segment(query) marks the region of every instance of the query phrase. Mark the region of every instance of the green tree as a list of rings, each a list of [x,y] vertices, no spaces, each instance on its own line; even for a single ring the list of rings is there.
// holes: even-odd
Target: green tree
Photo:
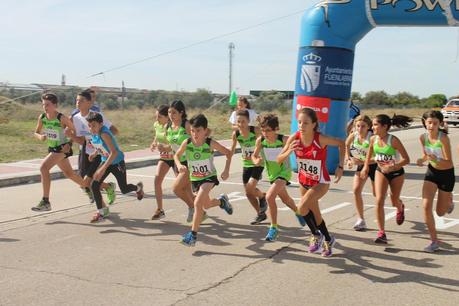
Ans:
[[[390,96],[384,91],[368,91],[362,101],[365,104],[390,105]]]

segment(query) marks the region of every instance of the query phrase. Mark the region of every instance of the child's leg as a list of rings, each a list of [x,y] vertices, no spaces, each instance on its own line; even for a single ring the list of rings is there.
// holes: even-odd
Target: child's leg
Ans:
[[[300,201],[297,211],[301,216],[306,216],[310,209],[315,217],[316,224],[322,224],[322,219],[318,203],[319,199],[323,197],[327,193],[329,189],[329,184],[318,184],[305,192]]]
[[[180,199],[184,201],[189,208],[193,208],[194,202],[194,198],[193,194],[191,190],[191,183],[189,179],[189,172],[187,171],[184,173],[180,173],[178,174],[173,186],[173,191]]]
[[[295,204],[295,202],[290,196],[287,191],[286,186],[285,184],[283,189],[282,187],[279,191],[278,195],[284,204],[289,207],[292,211],[296,213],[297,212],[297,208]]]
[[[276,198],[279,193],[279,192],[283,187],[285,190],[286,182],[287,181],[280,179],[276,179],[272,184],[268,190],[266,194],[266,199],[268,204],[269,210],[269,215],[271,219],[271,225],[277,225],[277,211]]]
[[[262,198],[266,195],[262,192],[256,187],[259,181],[253,178],[250,178],[247,184],[244,185],[246,193],[246,195],[249,201],[258,214],[260,213],[260,209],[258,199]]]
[[[61,169],[65,176],[73,181],[81,187],[84,187],[85,185],[83,178],[79,175],[74,172],[72,168],[68,159],[69,158],[66,158],[58,162],[57,166]]]
[[[133,184],[127,184],[126,171],[125,163],[126,162],[122,161],[116,165],[112,165],[108,168],[111,168],[111,172],[115,177],[117,181],[121,191],[124,194],[137,191],[137,186]]]
[[[375,176],[375,182],[376,204],[376,216],[377,220],[378,228],[380,231],[384,231],[385,225],[384,203],[386,196],[386,195],[388,188],[388,182],[384,175],[379,171],[376,171]]]
[[[423,201],[422,199],[424,214],[424,219],[428,229],[432,241],[438,240],[437,239],[435,224],[435,221],[432,210],[434,197],[437,190],[437,185],[429,181],[424,181],[422,191],[422,195]]]
[[[163,195],[162,184],[166,175],[170,168],[168,164],[164,161],[160,160],[157,165],[155,178],[154,180],[155,192],[155,196],[157,204],[157,208],[160,210],[164,209],[163,208]]]
[[[392,204],[395,207],[400,211],[403,209],[403,204],[400,198],[401,192],[404,182],[404,174],[393,179],[392,180],[389,185],[390,185],[390,189],[391,191],[390,195]]]
[[[53,167],[66,157],[64,153],[49,153],[42,162],[40,168],[41,177],[43,192],[43,197],[49,199],[51,180],[50,175],[50,171],[52,167]]]
[[[209,194],[211,190],[214,186],[214,183],[203,183],[199,188],[197,195],[195,199],[194,204],[195,209],[193,217],[192,230],[194,232],[198,232],[202,219],[204,212],[204,208],[208,209],[208,208],[220,205],[220,201],[216,199],[211,200]]]
[[[452,199],[452,192],[447,192],[442,190],[438,190],[438,196],[436,210],[437,215],[441,217],[442,216],[447,212],[450,207]]]
[[[362,191],[365,183],[367,179],[361,179],[360,176],[360,172],[356,172],[354,176],[353,187],[353,191],[357,213],[359,218],[363,220],[364,218],[364,213],[363,204],[364,206],[362,195]]]
[[[102,209],[105,205],[102,198],[101,191],[101,185],[107,176],[113,171],[115,167],[112,165],[107,168],[107,169],[99,181],[93,180],[91,184],[91,190],[93,194],[94,200],[98,209]]]

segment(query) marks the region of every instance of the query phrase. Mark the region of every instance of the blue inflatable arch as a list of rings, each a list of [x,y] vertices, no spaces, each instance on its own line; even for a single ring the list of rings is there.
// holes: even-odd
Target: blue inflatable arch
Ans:
[[[304,107],[313,108],[318,114],[321,132],[328,135],[344,139],[346,135],[345,128],[348,121],[352,81],[355,46],[369,31],[378,26],[459,26],[459,0],[324,0],[308,10],[302,17],[301,26],[300,46],[298,60],[295,93],[293,104],[291,129],[292,133],[297,131],[297,111]],[[329,171],[333,173],[338,163],[338,153],[337,148],[329,148],[327,164]],[[292,165],[296,170],[296,162],[292,156]]]

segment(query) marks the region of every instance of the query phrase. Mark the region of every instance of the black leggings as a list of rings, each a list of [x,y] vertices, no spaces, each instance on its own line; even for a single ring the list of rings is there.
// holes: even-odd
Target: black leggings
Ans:
[[[101,184],[111,172],[115,177],[122,193],[125,194],[131,192],[137,191],[137,186],[132,184],[127,184],[126,173],[126,169],[124,160],[117,164],[113,164],[109,166],[104,174],[99,181],[93,180],[91,187],[94,198],[98,209],[102,209],[102,201],[101,188]]]

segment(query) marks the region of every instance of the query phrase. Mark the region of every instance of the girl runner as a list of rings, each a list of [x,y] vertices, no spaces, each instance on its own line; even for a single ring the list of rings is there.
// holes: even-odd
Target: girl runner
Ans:
[[[357,165],[357,169],[355,172],[353,184],[353,190],[358,217],[358,218],[353,228],[357,231],[362,231],[367,229],[366,223],[364,217],[364,208],[363,204],[362,191],[367,179],[361,179],[360,174],[367,156],[370,144],[370,139],[373,134],[371,130],[372,122],[368,116],[364,115],[359,115],[354,120],[354,132],[350,134],[346,140],[346,149],[345,160],[349,168],[351,168],[355,165]],[[375,172],[378,165],[373,160],[369,167],[369,176],[371,180],[373,195],[374,193],[374,184]]]
[[[409,117],[401,115],[395,115],[391,118],[383,113],[375,117],[372,122],[372,127],[374,135],[371,138],[369,151],[366,158],[364,167],[361,172],[361,178],[364,179],[368,176],[373,157],[377,164],[377,170],[375,176],[376,213],[378,228],[377,238],[373,242],[378,243],[387,244],[387,236],[385,232],[385,223],[384,204],[388,187],[390,187],[391,192],[390,194],[392,205],[397,208],[396,222],[399,226],[404,222],[405,216],[404,209],[406,208],[400,198],[401,191],[404,181],[404,167],[410,160],[405,148],[398,138],[388,133],[392,125],[399,127],[408,127],[413,120]]]
[[[195,116],[190,120],[192,137],[183,142],[174,156],[175,163],[181,174],[189,173],[189,177],[193,185],[193,189],[197,194],[193,204],[195,208],[191,230],[183,235],[181,241],[184,245],[191,246],[195,245],[200,224],[204,216],[204,208],[208,209],[212,207],[219,206],[231,215],[233,213],[233,209],[228,199],[227,195],[221,195],[215,199],[211,199],[209,194],[212,189],[219,184],[217,173],[213,160],[214,149],[227,157],[224,171],[222,172],[221,179],[226,180],[229,176],[229,169],[232,155],[230,150],[208,137],[209,132],[207,126],[208,122],[204,115],[200,114]],[[181,155],[185,155],[189,169],[181,162]]]
[[[109,210],[104,203],[101,194],[101,185],[105,179],[110,173],[114,175],[123,194],[131,192],[135,192],[138,200],[142,200],[144,196],[143,186],[143,182],[138,182],[137,185],[127,184],[126,173],[126,169],[123,152],[119,148],[115,138],[109,129],[103,123],[103,118],[101,114],[91,112],[87,118],[90,131],[92,135],[91,143],[95,150],[89,157],[90,162],[98,155],[101,155],[101,164],[95,173],[91,184],[91,188],[96,204],[98,210],[91,220],[92,223],[101,221],[109,215]]]
[[[51,210],[51,206],[49,198],[51,184],[50,169],[56,165],[61,169],[65,176],[73,181],[83,188],[84,184],[83,178],[74,172],[67,157],[73,156],[72,144],[68,138],[64,134],[64,130],[68,127],[74,134],[74,127],[70,119],[65,116],[57,110],[58,99],[56,95],[52,93],[46,93],[42,95],[42,104],[44,111],[38,118],[38,120],[34,135],[38,139],[42,141],[47,141],[49,153],[42,162],[40,168],[41,178],[43,190],[43,195],[42,199],[37,206],[31,208],[34,211],[47,211]]]
[[[189,139],[191,131],[189,122],[188,121],[185,106],[183,102],[179,100],[175,100],[170,104],[168,111],[170,122],[167,127],[166,132],[166,138],[169,145],[164,145],[161,151],[166,152],[172,152],[174,155],[185,140]],[[194,200],[194,196],[192,192],[188,171],[180,172],[176,168],[175,170],[178,174],[177,178],[174,182],[173,191],[177,196],[185,202],[188,207],[188,211],[187,222],[192,222],[193,218],[194,208],[193,204]],[[180,158],[183,165],[187,166],[186,156],[181,156]]]
[[[454,166],[452,160],[451,147],[448,135],[445,130],[440,128],[443,122],[443,116],[441,112],[432,110],[424,113],[422,117],[422,122],[428,133],[422,134],[419,139],[423,150],[423,157],[417,160],[417,166],[423,166],[425,162],[428,162],[428,168],[424,180],[422,192],[424,213],[424,217],[432,241],[423,249],[427,252],[431,253],[436,251],[440,248],[435,226],[435,220],[432,211],[433,203],[435,195],[438,190],[438,196],[436,208],[436,212],[438,216],[443,216],[446,212],[451,213],[454,208],[454,203],[452,200],[452,193],[455,182]]]
[[[160,105],[156,112],[156,120],[154,124],[155,133],[155,137],[150,147],[151,151],[158,150],[160,155],[160,159],[157,164],[154,185],[155,183],[155,196],[157,205],[157,209],[151,219],[156,220],[161,219],[165,217],[165,213],[163,209],[163,197],[162,184],[166,175],[171,167],[175,171],[172,151],[167,151],[168,142],[167,141],[166,130],[170,123],[168,113],[169,105]]]
[[[280,154],[288,138],[288,137],[278,133],[279,129],[279,124],[278,117],[274,114],[266,114],[261,120],[261,126],[262,136],[257,139],[255,150],[252,156],[252,161],[256,166],[260,166],[263,160],[266,168],[271,185],[266,194],[266,198],[269,208],[269,213],[271,220],[271,224],[265,239],[267,241],[272,242],[276,240],[279,234],[277,219],[277,210],[276,199],[278,195],[283,203],[289,207],[293,212],[297,211],[294,200],[289,195],[286,188],[291,178],[291,169],[288,159],[280,163],[277,160],[278,155]],[[301,216],[296,216],[303,227],[305,223]]]
[[[233,155],[234,153],[238,142],[242,151],[242,155],[243,171],[242,178],[247,198],[255,210],[257,215],[251,223],[253,225],[258,224],[267,219],[266,212],[267,208],[267,204],[265,196],[265,193],[261,192],[257,187],[258,182],[261,178],[264,167],[255,165],[251,158],[254,151],[257,137],[260,136],[259,129],[251,126],[249,126],[249,112],[246,110],[239,110],[236,114],[238,130],[233,132],[232,137],[232,146],[231,151]]]
[[[323,135],[318,132],[319,125],[317,116],[314,110],[307,108],[303,108],[298,113],[298,123],[299,131],[290,136],[282,152],[278,158],[278,162],[282,162],[287,159],[292,152],[294,152],[297,160],[298,170],[298,180],[300,184],[300,189],[302,197],[298,206],[298,214],[302,216],[307,223],[312,233],[309,248],[309,252],[313,253],[318,252],[322,246],[322,256],[327,257],[332,256],[332,249],[335,243],[335,238],[330,235],[321,214],[319,206],[319,200],[328,192],[330,183],[330,177],[326,167],[327,147],[329,145],[339,147],[339,163],[338,167],[335,171],[335,184],[339,181],[343,174],[343,166],[345,146],[344,141]]]

